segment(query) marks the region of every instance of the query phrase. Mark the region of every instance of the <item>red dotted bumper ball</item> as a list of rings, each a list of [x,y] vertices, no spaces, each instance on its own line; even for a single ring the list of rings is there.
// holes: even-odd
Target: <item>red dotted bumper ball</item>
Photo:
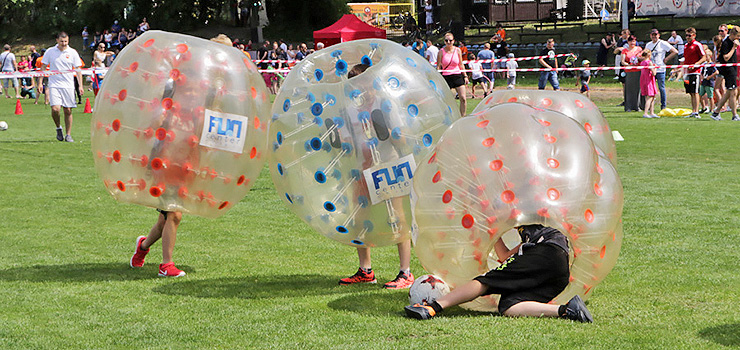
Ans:
[[[418,230],[415,240],[416,254],[427,272],[441,276],[453,289],[500,264],[492,246],[500,238],[512,248],[518,243],[518,236],[512,229],[520,225],[539,224],[559,229],[569,239],[571,282],[553,302],[563,304],[576,294],[587,298],[614,266],[621,246],[623,194],[620,178],[611,162],[596,151],[591,137],[577,121],[561,113],[537,108],[520,103],[504,103],[482,108],[471,116],[457,121],[444,133],[434,149],[434,161],[421,161],[415,173],[414,190],[418,197],[414,210]],[[477,299],[462,306],[475,310],[496,311],[498,296],[494,295]],[[554,97],[549,103],[554,106],[562,102]]]
[[[431,153],[432,148],[445,129],[460,116],[453,95],[441,75],[420,56],[391,41],[375,39],[367,39],[338,44],[314,53],[296,65],[287,76],[273,105],[268,150],[272,178],[279,195],[290,209],[322,235],[345,244],[358,247],[390,245],[409,238],[411,218],[409,194],[414,167]],[[251,97],[257,96],[257,91],[249,91]]]
[[[245,196],[253,182],[232,180],[239,178],[256,178],[262,169],[267,140],[267,131],[259,121],[270,117],[270,105],[263,99],[238,97],[267,94],[263,79],[251,62],[243,59],[243,53],[226,45],[185,35],[156,31],[147,31],[119,54],[110,70],[110,75],[96,101],[96,107],[92,117],[92,149],[100,178],[107,179],[109,192],[119,201],[210,217],[217,217],[225,213]],[[219,82],[218,87],[208,82]]]
[[[616,146],[608,122],[596,105],[583,95],[574,92],[529,90],[495,90],[474,109],[473,114],[500,104],[517,102],[529,105],[536,108],[560,112],[573,119],[582,125],[592,139],[600,154],[606,156],[612,163],[616,165]]]

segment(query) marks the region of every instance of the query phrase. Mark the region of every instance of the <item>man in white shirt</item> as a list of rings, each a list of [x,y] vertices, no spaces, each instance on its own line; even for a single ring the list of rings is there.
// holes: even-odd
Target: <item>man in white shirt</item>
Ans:
[[[2,72],[9,73],[15,72],[17,67],[15,55],[11,51],[11,47],[8,43],[4,45],[4,50],[0,56],[0,69]],[[19,94],[18,83],[18,79],[14,77],[15,78],[2,79],[2,85],[4,88],[6,97],[8,98],[12,97],[8,94],[10,87],[11,80],[15,90],[15,94],[16,98],[22,98]]]
[[[679,58],[683,57],[684,51],[684,42],[680,35],[678,35],[676,31],[672,31],[671,36],[667,41],[668,43],[672,45],[677,49]]]
[[[51,114],[57,129],[57,140],[69,142],[74,142],[71,136],[72,116],[72,108],[76,107],[74,78],[78,79],[80,95],[84,94],[81,71],[78,69],[83,65],[79,55],[75,49],[69,47],[69,38],[66,32],[60,32],[57,36],[57,45],[46,50],[42,60],[42,65],[41,70],[45,71],[48,67],[52,70],[58,70],[62,71],[77,70],[76,73],[56,74],[48,76],[48,87],[44,92],[47,96],[51,109]],[[60,110],[64,109],[66,136],[63,135],[60,123]]]
[[[650,32],[651,41],[645,44],[645,48],[650,50],[652,53],[652,63],[657,66],[655,77],[656,81],[661,97],[661,110],[666,108],[666,98],[665,81],[666,63],[678,55],[678,50],[666,41],[660,39],[660,32],[654,28]]]
[[[427,48],[425,51],[425,57],[432,65],[436,67],[437,63],[437,59],[439,51],[439,49],[435,46],[431,40],[427,40]]]

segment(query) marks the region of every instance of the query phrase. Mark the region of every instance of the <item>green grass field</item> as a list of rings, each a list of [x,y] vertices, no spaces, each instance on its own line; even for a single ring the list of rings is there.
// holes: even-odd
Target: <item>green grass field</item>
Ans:
[[[740,347],[740,239],[737,232],[740,225],[740,158],[737,153],[739,123],[677,118],[643,119],[636,113],[621,113],[614,98],[601,97],[596,90],[594,100],[603,107],[612,129],[620,131],[626,140],[618,143],[618,169],[625,188],[624,242],[617,266],[586,302],[596,321],[590,325],[555,319],[513,319],[455,308],[435,319],[423,322],[405,318],[401,310],[407,302],[407,291],[385,291],[379,285],[337,286],[337,280],[357,270],[356,251],[315,233],[280,202],[266,169],[245,199],[224,216],[215,220],[187,216],[180,227],[174,259],[189,275],[178,280],[155,277],[162,250],[156,244],[143,269],[132,270],[127,266],[136,236],[146,234],[158,216],[153,209],[117,202],[106,192],[93,167],[90,145],[90,115],[75,109],[74,144],[57,142],[48,107],[24,102],[22,116],[13,115],[15,100],[0,98],[0,119],[9,122],[10,129],[0,133],[0,349],[276,348],[281,349],[373,348],[392,349],[714,349]],[[398,262],[395,246],[373,250],[374,267],[381,283],[396,276]],[[425,273],[412,258],[412,271],[418,276]]]

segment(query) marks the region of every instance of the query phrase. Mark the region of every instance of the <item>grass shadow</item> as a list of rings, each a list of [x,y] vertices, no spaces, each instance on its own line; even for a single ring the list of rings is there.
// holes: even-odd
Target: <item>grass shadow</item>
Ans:
[[[186,279],[153,288],[154,292],[171,295],[188,296],[203,298],[269,299],[276,298],[288,298],[300,296],[327,295],[348,293],[347,287],[338,286],[336,277],[313,274],[311,275],[298,275],[266,276],[262,275],[238,277],[228,277],[211,279],[193,280]]]
[[[360,314],[378,316],[401,316],[405,317],[404,307],[408,305],[408,290],[398,290],[394,291],[386,290],[381,290],[373,293],[355,294],[342,297],[328,303],[329,307],[336,310],[341,310],[359,313]],[[456,317],[485,316],[498,315],[494,313],[470,311],[459,307],[455,307],[445,310],[442,317]]]
[[[705,328],[699,331],[699,336],[703,338],[724,346],[736,347],[740,347],[740,323],[733,324],[726,324]]]
[[[124,263],[87,263],[85,264],[43,265],[37,265],[0,270],[0,281],[56,282],[84,282],[117,281],[144,280],[157,278],[157,269],[156,265],[139,269],[133,269]],[[194,270],[186,266],[179,266],[187,272]]]

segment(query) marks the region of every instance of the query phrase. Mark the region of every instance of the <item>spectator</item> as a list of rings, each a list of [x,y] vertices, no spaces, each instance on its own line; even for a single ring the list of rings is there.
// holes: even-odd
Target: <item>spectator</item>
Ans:
[[[21,56],[21,60],[18,62],[17,69],[18,72],[25,72],[29,70],[30,68],[30,56]]]
[[[678,51],[678,59],[676,62],[680,64],[683,63],[684,51],[685,47],[684,42],[680,35],[678,35],[676,31],[671,31],[671,37],[666,41],[670,44]],[[674,80],[679,82],[682,78],[683,69],[675,68],[671,70],[671,74],[668,79],[670,81]]]
[[[105,30],[103,34],[103,39],[106,46],[106,48],[111,48],[112,46],[114,35],[107,30]]]
[[[621,51],[622,53],[623,48],[627,47],[627,40],[631,33],[629,29],[623,29],[620,34],[620,36],[616,41],[614,53],[615,53],[615,80],[620,80],[624,85],[623,72],[618,68],[621,66],[622,60]]]
[[[712,65],[713,61],[713,53],[708,51],[708,47],[705,46],[705,51],[707,51],[708,59],[705,63],[701,73],[702,77],[699,93],[701,101],[701,109],[700,113],[707,113],[714,110],[714,98],[715,80],[718,75],[718,69]]]
[[[713,38],[714,44],[714,57],[716,63],[719,58],[719,53],[721,45],[724,39],[728,37],[728,28],[727,24],[720,24],[718,28],[718,35]],[[724,78],[719,72],[715,82],[715,96],[718,102],[724,93],[725,93]]]
[[[601,39],[596,62],[599,67],[605,67],[607,64],[607,58],[609,53],[616,44],[614,40],[614,36],[612,33],[608,33],[605,37]]]
[[[625,68],[625,80],[623,92],[624,100],[624,109],[626,112],[639,111],[640,91],[640,80],[641,74],[640,69],[634,68]],[[639,63],[638,59],[643,49],[639,46],[637,46],[637,40],[635,36],[630,35],[627,40],[627,47],[623,49],[621,54],[623,67],[637,66]]]
[[[270,46],[270,42],[266,40],[265,42],[264,40],[263,46],[258,49],[257,52],[257,60],[262,61],[264,61],[268,59]],[[259,68],[263,70],[267,68],[268,64],[264,62],[259,63]]]
[[[71,136],[71,130],[73,118],[71,109],[77,106],[74,100],[74,84],[73,79],[77,79],[80,86],[79,91],[80,95],[83,93],[82,88],[82,77],[81,73],[78,69],[76,73],[58,74],[49,76],[49,87],[44,91],[51,106],[51,114],[57,130],[57,141],[75,142]],[[57,37],[57,45],[48,49],[42,59],[42,71],[49,67],[53,70],[60,70],[64,71],[81,68],[82,62],[76,50],[68,46],[69,38],[65,32],[60,32]],[[62,132],[60,124],[60,112],[63,108],[64,113],[66,132],[66,137]]]
[[[582,66],[586,68],[579,71],[579,76],[575,86],[578,86],[580,82],[580,92],[586,95],[587,98],[590,98],[590,89],[589,85],[591,77],[590,64],[590,60],[582,60]]]
[[[133,30],[129,30],[127,36],[127,42],[129,43],[135,39],[136,37],[136,32],[132,29]]]
[[[516,84],[516,77],[517,73],[516,70],[518,67],[518,62],[513,58],[515,57],[514,53],[509,53],[507,57],[510,59],[506,61],[507,75],[507,89],[514,89]],[[493,81],[491,85],[493,88]]]
[[[36,100],[34,104],[38,104],[37,98],[37,94],[33,78],[28,77],[25,78],[21,78],[21,92],[20,94],[22,98],[28,97],[30,99],[34,99]]]
[[[324,44],[323,42],[318,42],[317,44],[316,42],[315,50],[317,51],[323,49],[325,45]]]
[[[489,61],[490,62],[482,62],[482,68],[484,76],[487,78],[488,90],[489,92],[493,90],[495,85],[495,81],[494,74],[492,70],[493,62]],[[491,43],[484,43],[484,49],[479,52],[477,56],[478,60],[492,60],[496,57],[493,51],[491,51]]]
[[[477,98],[475,92],[475,87],[479,84],[483,87],[484,93],[483,97],[487,96],[489,92],[487,86],[488,85],[485,77],[481,71],[482,67],[481,63],[475,60],[476,56],[472,53],[468,53],[468,59],[469,63],[468,64],[471,70],[471,91],[473,99]]]
[[[437,64],[437,59],[439,51],[439,49],[433,44],[431,40],[427,40],[427,48],[425,52],[425,58],[434,66],[438,65]]]
[[[308,51],[307,46],[305,43],[301,43],[298,51],[295,58],[297,61],[301,61],[302,60],[308,55]]]
[[[458,41],[458,46],[461,52],[462,56],[463,57],[467,57],[468,53],[468,49],[466,45],[463,41]]]
[[[425,12],[426,34],[429,35],[432,33],[433,29],[434,20],[433,19],[433,7],[430,2],[430,0],[425,0],[425,4],[424,8]]]
[[[538,83],[538,90],[544,90],[546,86],[546,82],[549,81],[555,91],[559,91],[560,89],[556,69],[558,66],[554,47],[556,42],[551,38],[546,41],[546,46],[540,53],[539,63],[541,67],[548,69],[547,71],[541,71]]]
[[[412,49],[423,57],[425,57],[425,51],[427,48],[427,44],[419,37],[418,36],[412,46]]]
[[[15,55],[11,51],[11,47],[9,44],[5,44],[3,53],[0,56],[0,65],[2,73],[11,73],[17,71],[17,64]],[[8,79],[2,79],[2,83],[5,93],[6,98],[12,98],[8,93],[11,81],[15,92],[15,98],[21,98],[19,91],[19,83],[17,78],[15,77]]]
[[[106,68],[106,61],[108,57],[114,55],[114,52],[105,50],[105,44],[100,42],[97,49],[93,55],[93,67]]]
[[[640,76],[640,87],[641,95],[645,97],[645,105],[643,118],[660,118],[654,113],[655,95],[657,93],[655,77],[657,70],[651,61],[651,51],[648,49],[644,49],[638,59],[640,67],[641,66],[650,68],[641,69]]]
[[[506,39],[506,32],[502,25],[499,22],[496,27],[496,34],[499,35],[500,39],[503,41],[507,40]]]
[[[665,85],[665,75],[666,71],[665,64],[678,55],[678,51],[666,41],[660,39],[660,32],[654,28],[650,32],[651,41],[645,44],[645,49],[650,50],[652,57],[651,62],[657,66],[655,76],[656,84],[661,96],[660,102],[661,110],[666,108],[667,104],[667,99]]]
[[[119,24],[118,20],[115,20],[113,25],[111,27],[111,31],[113,35],[117,35],[120,32],[122,28]]]
[[[36,62],[39,57],[41,57],[41,54],[38,53],[35,46],[33,45],[30,46],[31,53],[30,58],[31,56],[31,62],[29,68],[32,70],[36,69],[37,66]]]
[[[287,45],[282,38],[281,40],[280,38],[279,43],[279,48],[284,51],[286,51],[288,50],[288,46]]]
[[[294,50],[293,44],[288,44],[288,50],[286,50],[286,54],[288,59],[291,60],[295,60],[296,56],[296,50]]]
[[[83,29],[82,33],[81,33],[83,41],[83,51],[89,48],[89,34],[87,28],[89,27],[85,26]]]
[[[635,17],[636,15],[636,5],[634,0],[629,0],[628,5],[627,3],[628,15],[630,19],[631,19]]]
[[[500,59],[505,59],[507,56],[509,52],[508,44],[498,35],[500,34],[496,34],[499,40],[496,46],[495,51],[495,56]],[[498,68],[505,68],[505,61],[501,61],[495,66]],[[503,76],[503,73],[501,73],[501,76]]]
[[[722,107],[729,101],[729,107],[732,113],[732,121],[740,121],[737,111],[737,101],[736,97],[737,91],[737,66],[724,66],[718,68],[719,72],[724,78],[724,83],[726,92],[719,101],[712,114],[712,119],[721,120],[720,113]],[[740,48],[740,28],[735,26],[729,31],[729,35],[722,41],[719,52],[718,63],[738,63],[738,48]]]
[[[149,24],[147,21],[146,17],[145,17],[141,20],[143,21],[139,24],[137,29],[138,35],[140,35],[146,31],[150,29]]]
[[[692,109],[692,113],[686,117],[700,118],[699,111],[700,102],[699,89],[701,82],[701,75],[700,77],[701,67],[696,68],[692,67],[685,69],[684,78],[684,84],[686,93],[690,95]],[[684,51],[684,64],[689,65],[700,65],[706,61],[706,54],[701,43],[696,40],[696,31],[694,27],[690,27],[685,30],[685,34],[687,41]],[[723,74],[721,70],[719,74]]]

